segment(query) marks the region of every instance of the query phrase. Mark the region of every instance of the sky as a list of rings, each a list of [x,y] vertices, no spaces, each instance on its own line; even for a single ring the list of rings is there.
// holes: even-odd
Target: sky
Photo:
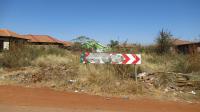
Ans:
[[[102,43],[109,43],[110,40],[117,40],[122,42],[127,40],[129,43],[133,43],[150,44],[155,42],[155,39],[158,35],[160,30],[164,29],[172,33],[174,37],[187,40],[193,40],[200,37],[200,0],[0,0],[0,28],[8,29],[17,33],[22,34],[51,35],[49,36],[55,37],[61,40],[65,40],[69,41],[77,37],[82,35],[87,36],[96,40]]]

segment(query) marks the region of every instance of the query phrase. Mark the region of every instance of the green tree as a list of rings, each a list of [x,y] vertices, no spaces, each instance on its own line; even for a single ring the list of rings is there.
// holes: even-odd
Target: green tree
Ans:
[[[156,39],[157,49],[157,53],[161,54],[168,53],[169,52],[171,47],[172,47],[172,34],[171,33],[167,31],[162,29],[159,33],[159,35]]]
[[[77,43],[81,43],[81,44],[85,43],[89,41],[95,41],[95,40],[85,36],[80,36],[72,40],[73,41]]]
[[[112,48],[118,46],[119,46],[119,41],[111,40],[110,39],[110,44],[108,45]]]

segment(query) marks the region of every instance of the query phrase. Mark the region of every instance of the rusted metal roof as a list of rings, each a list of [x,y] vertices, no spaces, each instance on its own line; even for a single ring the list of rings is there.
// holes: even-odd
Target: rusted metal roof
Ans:
[[[16,38],[25,39],[27,38],[22,38],[24,37],[16,33],[6,29],[0,29],[0,36],[7,38],[12,38],[10,37]]]
[[[175,40],[172,40],[173,45],[179,46],[178,45],[193,44],[192,43],[192,42],[178,39],[173,39]]]
[[[46,35],[34,35],[28,34],[30,35],[23,35],[24,38],[29,39],[29,42],[38,43],[36,42],[41,43],[58,43],[63,44],[62,41],[59,40],[50,36]]]
[[[72,46],[74,44],[72,42],[66,41],[62,41],[63,45],[66,47]]]

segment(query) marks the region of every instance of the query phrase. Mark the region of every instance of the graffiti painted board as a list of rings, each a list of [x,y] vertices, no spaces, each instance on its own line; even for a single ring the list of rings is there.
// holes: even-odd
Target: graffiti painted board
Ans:
[[[94,53],[84,52],[81,54],[80,61],[82,63],[88,63],[103,64],[141,64],[141,54],[127,54],[111,53]]]

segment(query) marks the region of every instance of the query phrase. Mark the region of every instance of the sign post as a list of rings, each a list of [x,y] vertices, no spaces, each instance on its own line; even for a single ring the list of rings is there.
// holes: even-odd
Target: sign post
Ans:
[[[89,64],[87,63],[98,64],[133,64],[134,66],[134,72],[136,84],[137,84],[137,70],[136,66],[137,64],[141,64],[141,54],[128,54],[112,53],[95,53],[83,52],[81,55],[80,62],[82,63]]]
[[[134,70],[135,80],[137,84],[137,69],[135,64],[134,66]]]
[[[138,92],[138,88],[137,75],[137,69],[135,63],[134,66],[134,72],[136,85],[136,94]]]

